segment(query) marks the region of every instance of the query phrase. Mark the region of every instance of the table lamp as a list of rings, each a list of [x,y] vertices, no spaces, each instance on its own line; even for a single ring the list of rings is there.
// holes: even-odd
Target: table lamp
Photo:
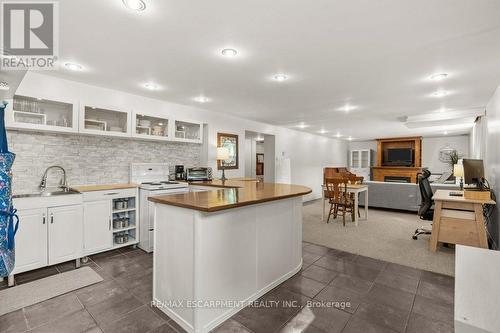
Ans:
[[[455,177],[460,177],[460,190],[463,190],[464,187],[463,182],[464,173],[464,169],[462,164],[455,164],[454,167],[453,173]]]
[[[229,159],[229,152],[228,148],[224,147],[218,147],[217,150],[217,154],[216,159],[220,161],[221,165],[222,173],[222,177],[219,179],[222,181],[228,180],[227,179],[225,176],[225,161]]]

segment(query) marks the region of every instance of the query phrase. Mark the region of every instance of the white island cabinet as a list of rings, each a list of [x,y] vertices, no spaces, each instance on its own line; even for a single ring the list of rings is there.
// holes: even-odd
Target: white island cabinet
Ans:
[[[155,203],[155,237],[153,273],[153,300],[158,308],[169,316],[186,331],[201,333],[209,332],[247,305],[298,272],[302,266],[302,195],[310,193],[310,189],[300,186],[256,183],[240,184],[246,188],[213,188],[207,191],[148,198]]]

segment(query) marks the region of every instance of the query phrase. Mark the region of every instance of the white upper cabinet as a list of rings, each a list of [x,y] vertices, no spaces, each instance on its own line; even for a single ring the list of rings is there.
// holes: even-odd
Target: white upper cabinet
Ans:
[[[43,130],[55,132],[78,132],[78,103],[74,101],[44,96],[29,96],[15,95],[13,99],[9,101],[6,114],[6,126],[9,128],[20,129]]]
[[[6,126],[10,129],[21,129],[54,132],[68,132],[97,135],[139,138],[149,140],[172,141],[198,143],[203,143],[203,123],[184,119],[176,119],[162,113],[148,110],[133,110],[121,107],[105,105],[88,101],[77,101],[61,98],[53,98],[49,96],[32,96],[16,95],[9,102],[6,112]]]
[[[115,107],[111,107],[98,105],[94,105],[90,103],[80,103],[80,117],[79,128],[81,133],[85,133],[98,135],[117,136],[131,136],[131,113],[132,112]]]
[[[202,123],[184,120],[178,120],[176,119],[173,123],[173,129],[174,135],[173,139],[176,141],[199,143],[203,142],[203,125]]]
[[[370,149],[364,149],[360,150],[350,150],[350,163],[349,168],[351,172],[359,176],[363,176],[365,180],[370,180],[371,169],[372,163],[372,154]]]
[[[171,136],[170,129],[170,121],[168,117],[159,115],[152,113],[138,112],[134,111],[132,119],[132,136],[134,137],[147,139],[160,140],[169,140]]]

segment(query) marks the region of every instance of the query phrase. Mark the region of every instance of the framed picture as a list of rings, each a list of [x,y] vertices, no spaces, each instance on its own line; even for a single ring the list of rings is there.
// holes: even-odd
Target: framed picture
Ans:
[[[238,169],[239,167],[238,163],[239,157],[238,139],[238,135],[233,134],[221,133],[217,133],[217,147],[226,147],[229,152],[230,159],[225,161],[224,168],[227,169]],[[217,167],[219,171],[221,168],[221,161],[217,160]]]

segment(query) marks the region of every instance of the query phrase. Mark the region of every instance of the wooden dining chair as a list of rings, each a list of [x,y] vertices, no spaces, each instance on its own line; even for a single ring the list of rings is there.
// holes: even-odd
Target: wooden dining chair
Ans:
[[[351,215],[352,221],[354,221],[354,202],[351,197],[347,191],[348,178],[334,177],[336,178],[329,178],[325,179],[325,198],[329,200],[330,207],[326,223],[329,223],[329,220],[332,215],[335,220],[339,214],[342,215],[343,220],[343,224],[345,227],[345,222],[346,216],[349,212]]]
[[[354,174],[350,173],[352,174],[346,174],[345,177],[348,178],[350,184],[362,184],[364,179],[364,177],[362,176],[358,176]],[[354,193],[350,193],[351,199],[352,200],[354,201],[355,199],[354,195],[356,194]],[[360,212],[358,209],[358,217],[361,217]],[[359,193],[358,195],[358,201],[359,199]]]

